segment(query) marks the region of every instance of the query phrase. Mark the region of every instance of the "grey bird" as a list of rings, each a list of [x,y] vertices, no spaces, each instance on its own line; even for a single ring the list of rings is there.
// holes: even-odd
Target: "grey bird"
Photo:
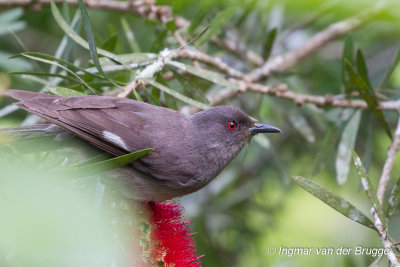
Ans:
[[[108,172],[107,179],[118,181],[122,185],[118,189],[127,197],[145,201],[156,201],[165,200],[185,195],[197,191],[212,181],[256,134],[263,133],[281,132],[281,130],[273,126],[254,122],[251,118],[239,109],[228,106],[218,106],[207,109],[190,116],[185,115],[173,110],[129,99],[113,97],[97,96],[87,96],[63,97],[18,90],[9,90],[5,95],[21,101],[16,105],[48,121],[52,125],[40,126],[42,130],[51,133],[57,133],[67,130],[90,143],[94,146],[115,156],[120,156],[135,151],[147,148],[155,148],[149,154],[127,165]]]

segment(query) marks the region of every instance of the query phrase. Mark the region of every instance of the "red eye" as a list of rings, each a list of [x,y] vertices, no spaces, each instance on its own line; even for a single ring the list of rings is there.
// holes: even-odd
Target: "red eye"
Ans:
[[[237,128],[237,124],[234,122],[232,121],[227,123],[227,128],[230,130],[235,130]]]

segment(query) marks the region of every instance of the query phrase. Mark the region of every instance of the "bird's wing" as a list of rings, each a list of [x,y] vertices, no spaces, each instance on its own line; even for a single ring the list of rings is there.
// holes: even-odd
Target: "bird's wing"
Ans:
[[[175,135],[180,132],[178,121],[184,116],[175,111],[132,100],[112,97],[92,96],[62,97],[16,90],[9,90],[6,95],[23,101],[17,103],[18,106],[74,133],[99,148],[113,155],[118,156],[134,151],[149,148],[154,148],[153,152],[131,164],[140,171],[160,180],[166,181],[173,180],[185,182],[189,182],[195,174],[188,160],[181,154],[186,152],[177,150],[173,140],[184,141]]]

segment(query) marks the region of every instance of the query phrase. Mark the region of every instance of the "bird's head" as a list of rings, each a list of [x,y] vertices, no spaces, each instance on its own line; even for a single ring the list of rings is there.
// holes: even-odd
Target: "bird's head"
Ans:
[[[249,143],[253,136],[259,133],[280,133],[281,130],[273,126],[255,122],[244,112],[236,108],[228,106],[218,106],[197,113],[191,116],[191,126],[195,129],[198,142],[201,142],[200,146],[207,150],[215,150],[217,154],[224,154],[229,161],[237,155],[246,143]]]

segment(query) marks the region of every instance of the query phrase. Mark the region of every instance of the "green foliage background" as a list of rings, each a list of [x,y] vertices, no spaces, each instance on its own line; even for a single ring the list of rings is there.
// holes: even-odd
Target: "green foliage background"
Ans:
[[[269,140],[259,137],[234,160],[215,181],[197,193],[183,197],[179,202],[185,207],[187,220],[191,220],[199,254],[205,254],[202,260],[204,266],[369,266],[377,257],[356,255],[306,256],[270,255],[268,248],[293,247],[334,248],[359,246],[378,248],[382,245],[376,232],[344,217],[293,183],[289,176],[298,175],[309,178],[348,200],[371,218],[369,201],[361,186],[353,165],[343,186],[337,183],[335,170],[336,156],[341,138],[353,114],[352,110],[337,108],[318,108],[310,104],[298,106],[291,101],[257,93],[247,93],[236,96],[223,104],[237,106],[259,120],[283,129],[284,134],[268,136]],[[170,5],[174,13],[193,22],[192,38],[211,23],[211,28],[192,45],[214,57],[220,57],[230,65],[246,72],[256,67],[240,54],[231,53],[211,42],[209,32],[222,38],[238,38],[247,48],[260,54],[265,50],[270,30],[276,28],[276,35],[270,57],[299,47],[313,35],[334,23],[351,17],[366,9],[374,8],[375,1],[209,1],[157,1],[157,5]],[[295,92],[319,95],[341,95],[345,89],[342,75],[345,64],[342,56],[345,42],[353,45],[353,52],[347,60],[360,71],[360,64],[356,64],[356,52],[358,48],[365,56],[371,88],[379,88],[382,80],[389,69],[399,46],[400,26],[399,22],[400,4],[388,2],[386,8],[367,23],[340,38],[334,40],[286,71],[272,75],[264,84],[284,82]],[[49,73],[51,65],[21,56],[9,58],[24,52],[39,52],[54,56],[65,33],[57,24],[49,6],[44,5],[40,10],[4,7],[0,7],[0,92],[10,88],[37,91],[48,86],[53,77],[28,74],[12,74],[12,72],[32,72]],[[117,55],[136,53],[157,53],[165,48],[174,49],[180,47],[173,35],[174,25],[144,18],[133,14],[104,10],[88,9],[96,45]],[[391,140],[371,111],[362,111],[359,124],[352,126],[351,134],[357,128],[354,147],[365,165],[373,184],[377,185]],[[172,71],[177,78],[167,81],[157,74],[157,81],[182,94],[205,104],[209,93],[222,88],[194,75],[182,75],[169,65],[161,73]],[[116,84],[123,85],[134,79],[136,72],[118,71],[99,78],[87,74],[79,76],[99,94],[112,92]],[[187,104],[148,85],[130,97],[178,109]],[[61,58],[83,68],[93,67],[89,51],[69,40]],[[385,85],[375,94],[381,99],[399,99],[400,69],[394,64],[395,69]],[[16,126],[28,116],[25,112],[17,111],[3,116],[2,112],[9,108],[10,100],[1,98],[0,127]],[[58,68],[57,73],[64,75],[58,85],[87,94],[92,93],[72,75]],[[396,240],[400,240],[400,216],[396,212],[389,226],[389,233]],[[398,113],[391,111],[383,111],[392,133],[396,126]],[[77,7],[59,7],[65,19],[71,21]],[[394,165],[389,190],[399,176],[400,166],[397,158]],[[123,20],[134,34],[137,43],[129,42]],[[13,171],[13,166],[1,164],[3,176]],[[78,33],[86,39],[81,20],[76,27]],[[80,215],[80,210],[71,212],[69,219]],[[14,188],[22,200],[27,194]],[[213,19],[223,13],[220,25]],[[386,266],[387,261],[384,257],[379,266]],[[179,60],[185,64],[192,65],[190,60]],[[53,196],[44,195],[42,201],[48,197],[52,200]],[[92,224],[93,217],[84,223]],[[0,207],[0,212],[9,207]],[[92,240],[90,234],[85,240]]]

